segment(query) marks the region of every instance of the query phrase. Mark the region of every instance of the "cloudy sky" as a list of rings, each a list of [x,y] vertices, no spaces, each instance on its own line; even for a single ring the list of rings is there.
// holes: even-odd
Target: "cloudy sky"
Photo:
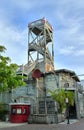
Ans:
[[[0,0],[0,44],[6,46],[7,50],[5,55],[9,56],[11,58],[12,62],[19,64],[25,64],[27,61],[28,38],[28,23],[35,21],[44,17],[50,22],[54,29],[53,34],[54,38],[54,42],[55,68],[58,69],[67,69],[75,71],[77,75],[84,74],[84,0],[41,0],[43,1],[35,0]],[[84,77],[80,77],[80,78],[84,78]]]

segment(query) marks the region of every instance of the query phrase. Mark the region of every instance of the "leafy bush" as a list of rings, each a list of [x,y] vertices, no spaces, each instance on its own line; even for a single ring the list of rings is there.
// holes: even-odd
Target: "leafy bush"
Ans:
[[[53,100],[57,101],[59,105],[59,109],[58,109],[61,114],[64,109],[65,107],[66,109],[66,98],[68,98],[69,103],[68,101],[69,105],[73,106],[74,104],[75,96],[73,91],[67,91],[69,90],[65,91],[64,89],[57,89],[53,91],[50,91],[51,95],[51,96],[53,99]]]

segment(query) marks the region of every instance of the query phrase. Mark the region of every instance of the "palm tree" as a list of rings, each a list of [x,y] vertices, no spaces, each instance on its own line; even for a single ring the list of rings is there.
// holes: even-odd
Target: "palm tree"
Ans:
[[[50,91],[51,95],[51,96],[53,99],[54,100],[59,104],[59,112],[62,113],[64,109],[65,107],[66,109],[66,99],[68,99],[68,104],[72,106],[74,105],[74,101],[75,97],[74,92],[70,91],[66,91],[63,89],[57,89],[53,91]]]

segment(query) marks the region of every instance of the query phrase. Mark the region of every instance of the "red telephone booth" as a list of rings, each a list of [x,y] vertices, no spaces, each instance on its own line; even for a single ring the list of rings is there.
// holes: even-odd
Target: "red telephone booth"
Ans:
[[[10,118],[10,122],[15,123],[20,123],[27,122],[28,118],[30,114],[30,104],[24,103],[12,103],[11,105],[10,103],[11,109]]]

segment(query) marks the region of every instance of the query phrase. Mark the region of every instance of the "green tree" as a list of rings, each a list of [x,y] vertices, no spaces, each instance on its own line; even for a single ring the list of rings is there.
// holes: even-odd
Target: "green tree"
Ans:
[[[18,65],[14,63],[11,63],[11,61],[9,57],[6,57],[2,55],[3,51],[4,53],[6,49],[4,46],[0,46],[0,92],[5,91],[11,91],[11,89],[15,89],[15,88],[26,84],[24,83],[26,82],[22,81],[22,78],[25,78],[19,75],[16,75],[16,72],[18,68]]]
[[[60,107],[59,112],[62,112],[65,107],[66,109],[66,98],[68,98],[69,104],[69,105],[73,106],[74,104],[75,97],[74,92],[70,91],[67,90],[67,91],[63,89],[57,89],[53,91],[50,91],[51,95],[51,96],[53,99],[53,100],[57,101]]]

